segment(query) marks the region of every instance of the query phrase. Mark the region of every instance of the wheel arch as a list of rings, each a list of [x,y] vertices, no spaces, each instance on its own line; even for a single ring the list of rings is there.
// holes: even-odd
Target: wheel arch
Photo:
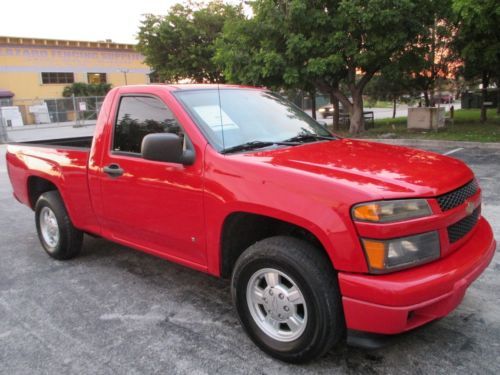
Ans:
[[[58,191],[60,194],[60,190],[57,185],[53,182],[46,178],[34,175],[32,175],[27,178],[27,186],[28,202],[31,209],[34,209],[37,201],[40,196],[44,193],[50,191]]]
[[[231,213],[225,217],[220,236],[220,243],[219,264],[221,277],[226,278],[230,277],[235,264],[238,258],[248,247],[265,238],[281,235],[286,235],[301,239],[311,244],[326,255],[330,261],[332,268],[335,268],[333,262],[330,252],[327,246],[327,235],[313,225],[305,225],[305,223],[298,223],[263,214],[245,211],[237,211]]]

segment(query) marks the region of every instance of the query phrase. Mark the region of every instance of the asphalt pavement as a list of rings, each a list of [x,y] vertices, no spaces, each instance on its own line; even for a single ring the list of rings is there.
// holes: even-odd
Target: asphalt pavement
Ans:
[[[270,358],[255,347],[243,332],[231,303],[228,282],[183,267],[107,241],[86,236],[81,257],[66,262],[54,261],[45,254],[37,239],[32,211],[13,199],[5,167],[5,145],[0,145],[0,374],[215,374],[303,374],[307,373],[324,374],[348,373],[365,374],[500,374],[500,257],[497,253],[488,269],[469,289],[462,304],[447,317],[404,335],[396,337],[391,345],[378,350],[361,350],[341,344],[323,358],[306,365],[290,365]],[[488,218],[494,229],[496,238],[500,238],[500,193],[497,182],[500,178],[500,154],[498,150],[483,150],[479,148],[437,147],[433,150],[442,153],[453,151],[450,155],[468,163],[477,175],[483,190],[483,215]]]

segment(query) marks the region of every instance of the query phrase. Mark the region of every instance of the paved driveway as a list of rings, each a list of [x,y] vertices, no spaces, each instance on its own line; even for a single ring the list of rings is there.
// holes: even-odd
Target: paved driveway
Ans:
[[[32,212],[12,199],[4,162],[5,146],[0,147],[0,374],[58,374],[63,373],[86,374],[145,374],[149,373],[230,374],[262,373],[269,374],[335,373],[452,374],[457,373],[500,374],[500,258],[498,254],[481,278],[473,284],[460,307],[448,317],[400,337],[390,346],[372,352],[341,345],[321,360],[304,366],[291,366],[266,356],[253,345],[243,332],[230,301],[228,283],[100,239],[86,237],[82,257],[66,262],[53,261],[41,250],[35,231]],[[484,214],[493,224],[496,235],[500,239],[500,195],[497,182],[500,178],[500,156],[498,151],[473,149],[455,151],[452,156],[465,160],[477,173],[484,192]],[[444,153],[452,149],[437,149]]]

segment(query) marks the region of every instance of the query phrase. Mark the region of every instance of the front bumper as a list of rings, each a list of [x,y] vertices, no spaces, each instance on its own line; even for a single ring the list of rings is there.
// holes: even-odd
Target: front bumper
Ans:
[[[445,316],[457,307],[461,302],[467,288],[484,270],[489,264],[495,252],[496,245],[490,225],[485,219],[481,218],[468,239],[462,246],[451,254],[431,263],[410,269],[385,275],[365,275],[349,273],[339,273],[339,280],[346,323],[348,329],[384,334],[395,334],[410,330],[438,318]]]

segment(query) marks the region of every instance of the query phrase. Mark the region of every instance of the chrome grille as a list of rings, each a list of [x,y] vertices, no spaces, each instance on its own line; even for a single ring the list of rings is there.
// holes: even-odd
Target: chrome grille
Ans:
[[[481,210],[481,206],[478,206],[470,215],[453,224],[447,228],[449,240],[450,243],[453,243],[459,240],[468,234],[474,227],[478,221]]]
[[[456,207],[462,204],[469,198],[474,195],[478,191],[479,187],[475,179],[465,185],[453,191],[437,197],[438,203],[442,211],[446,211]]]

